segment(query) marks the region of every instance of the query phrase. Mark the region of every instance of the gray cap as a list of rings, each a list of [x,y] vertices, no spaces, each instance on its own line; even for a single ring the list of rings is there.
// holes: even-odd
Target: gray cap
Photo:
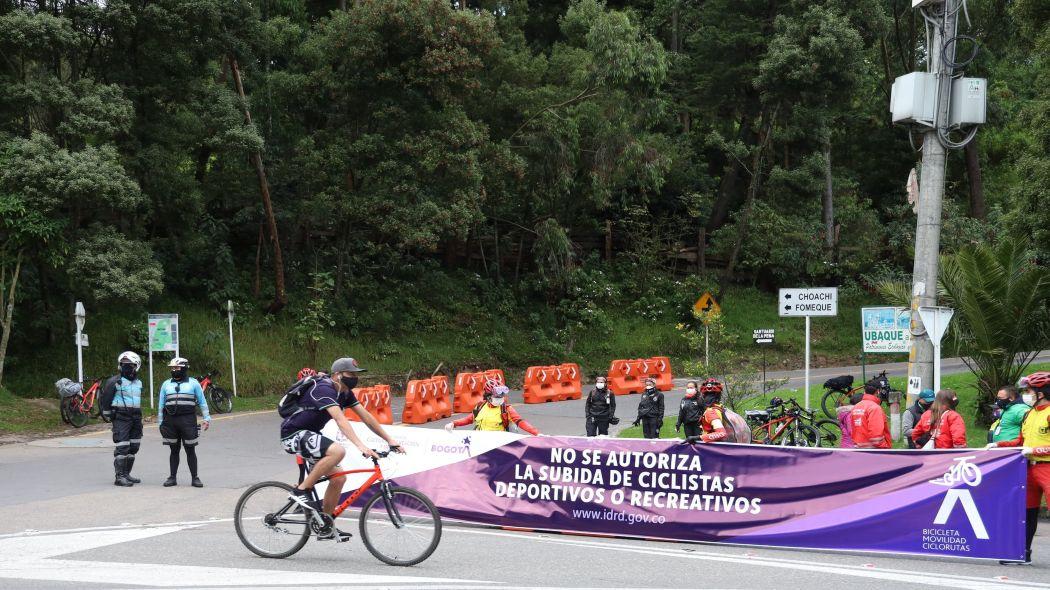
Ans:
[[[367,370],[360,367],[355,359],[350,357],[342,357],[333,362],[330,373],[333,375],[340,372],[363,372]]]

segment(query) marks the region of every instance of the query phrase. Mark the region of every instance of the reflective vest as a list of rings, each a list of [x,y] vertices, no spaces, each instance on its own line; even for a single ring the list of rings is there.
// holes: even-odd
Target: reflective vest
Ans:
[[[141,408],[141,397],[142,385],[141,381],[137,379],[130,381],[121,376],[115,384],[115,393],[111,404],[114,410],[122,409]]]
[[[177,382],[170,379],[161,384],[161,396],[165,413],[169,415],[194,414],[198,404],[196,392],[200,390],[200,384],[193,378],[187,378],[186,381]]]
[[[1040,408],[1033,408],[1024,419],[1021,428],[1024,446],[1037,448],[1044,447],[1050,447],[1050,403]],[[1050,455],[1032,456],[1028,458],[1033,462],[1050,462]]]

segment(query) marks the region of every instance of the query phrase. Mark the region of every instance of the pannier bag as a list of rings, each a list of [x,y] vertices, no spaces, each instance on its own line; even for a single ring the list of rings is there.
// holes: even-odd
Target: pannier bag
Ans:
[[[852,386],[855,378],[851,375],[843,375],[841,376],[835,377],[828,380],[824,383],[824,388],[836,391],[845,392],[849,390]]]
[[[62,398],[72,397],[82,393],[83,389],[81,384],[67,378],[63,378],[55,382],[55,385],[58,395]]]

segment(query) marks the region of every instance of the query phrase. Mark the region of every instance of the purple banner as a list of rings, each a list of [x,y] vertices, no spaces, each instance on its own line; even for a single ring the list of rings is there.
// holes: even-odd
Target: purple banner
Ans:
[[[1024,551],[1024,489],[1026,462],[1014,451],[860,451],[717,444],[691,446],[680,442],[529,436],[479,453],[440,467],[392,478],[399,484],[419,489],[433,499],[446,518],[510,527],[689,541],[714,541],[764,546],[905,553],[977,558],[1019,559]]]

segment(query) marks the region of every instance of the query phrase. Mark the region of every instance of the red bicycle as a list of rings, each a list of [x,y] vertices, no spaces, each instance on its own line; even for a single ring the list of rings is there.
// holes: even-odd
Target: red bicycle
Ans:
[[[228,413],[232,411],[233,403],[233,398],[230,392],[222,388],[215,385],[211,378],[221,375],[218,370],[213,370],[207,374],[198,378],[199,382],[208,402],[209,408],[213,409],[216,413]]]
[[[63,421],[77,428],[83,427],[87,423],[89,418],[97,418],[102,417],[103,421],[110,422],[107,418],[102,415],[98,398],[103,378],[89,378],[84,381],[93,383],[85,392],[62,398],[60,405],[60,412]]]
[[[262,482],[249,487],[237,502],[234,518],[237,535],[248,549],[259,556],[270,558],[286,558],[299,551],[312,534],[321,538],[331,534],[337,518],[367,491],[374,488],[375,492],[360,508],[359,528],[363,543],[373,556],[388,565],[409,566],[422,562],[434,552],[440,542],[442,525],[438,510],[425,495],[414,489],[393,485],[383,476],[378,459],[372,457],[374,468],[342,471],[319,479],[318,483],[325,482],[334,476],[368,473],[372,474],[362,485],[334,510],[334,517],[312,509],[307,510],[289,498],[293,486],[277,481]],[[381,459],[387,457],[391,451],[376,452]],[[317,493],[311,489],[311,500],[317,502]],[[305,471],[300,469],[300,482]]]

